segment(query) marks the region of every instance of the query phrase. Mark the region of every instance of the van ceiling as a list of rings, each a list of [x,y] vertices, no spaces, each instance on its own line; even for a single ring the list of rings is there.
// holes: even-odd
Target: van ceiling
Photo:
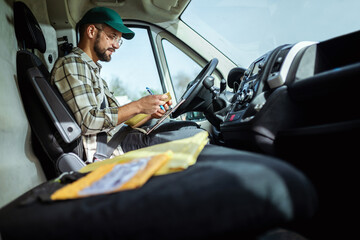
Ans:
[[[170,23],[178,18],[190,1],[191,0],[75,0],[46,0],[50,22],[55,29],[68,28],[74,28],[77,23],[88,9],[98,6],[103,6],[111,8],[118,12],[124,20],[137,20],[144,21],[156,24],[168,22]]]

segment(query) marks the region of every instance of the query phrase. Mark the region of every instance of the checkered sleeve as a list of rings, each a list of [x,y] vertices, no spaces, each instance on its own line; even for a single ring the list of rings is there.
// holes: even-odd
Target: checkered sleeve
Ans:
[[[109,107],[104,109],[100,109],[100,104],[102,100],[100,88],[98,82],[103,80],[96,78],[94,71],[89,65],[80,58],[72,57],[74,58],[66,58],[56,64],[52,74],[52,80],[59,90],[67,104],[73,112],[76,120],[82,130],[83,135],[94,134],[103,131],[109,131],[117,125],[118,115],[118,107]]]

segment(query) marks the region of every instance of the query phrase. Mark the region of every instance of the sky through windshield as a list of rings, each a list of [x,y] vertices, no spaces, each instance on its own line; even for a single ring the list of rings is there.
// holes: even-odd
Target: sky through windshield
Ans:
[[[183,21],[190,26],[237,64],[243,67],[248,67],[250,63],[268,51],[273,49],[283,44],[294,43],[301,41],[322,41],[340,35],[358,30],[360,30],[360,22],[357,20],[360,7],[360,0],[250,0],[192,0],[187,8],[181,17]]]

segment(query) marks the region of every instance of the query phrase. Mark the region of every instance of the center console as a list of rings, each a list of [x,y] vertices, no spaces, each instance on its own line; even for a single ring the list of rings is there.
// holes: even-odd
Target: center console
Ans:
[[[286,94],[282,93],[286,87],[285,83],[290,82],[295,74],[294,65],[298,64],[305,49],[316,43],[313,42],[301,42],[293,45],[283,45],[265,54],[254,61],[246,71],[238,89],[232,99],[230,110],[227,114],[224,121],[220,126],[220,131],[225,145],[236,148],[239,146],[247,148],[261,148],[256,150],[271,152],[271,146],[279,124],[285,124],[284,121],[282,111],[284,111],[283,107],[287,105],[286,100]]]

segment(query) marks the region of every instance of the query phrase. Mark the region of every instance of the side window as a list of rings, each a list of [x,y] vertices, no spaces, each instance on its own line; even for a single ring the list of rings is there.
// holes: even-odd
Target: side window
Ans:
[[[194,61],[184,53],[168,41],[164,39],[162,41],[167,63],[172,81],[177,100],[179,98],[180,98],[185,91],[187,86],[190,81],[194,80],[202,68]]]
[[[118,100],[122,105],[140,98],[148,94],[146,87],[150,87],[155,94],[159,94],[163,93],[158,70],[156,64],[147,29],[141,28],[131,28],[135,33],[135,37],[131,40],[124,39],[124,41],[120,48],[114,53],[112,54],[112,58],[110,62],[101,62],[102,66],[101,75],[103,79],[105,79],[108,84],[110,89]]]
[[[162,42],[165,55],[175,93],[177,100],[181,97],[185,91],[187,86],[190,81],[194,80],[201,70],[201,66],[197,64],[197,63],[176,47],[167,40],[163,39]],[[204,114],[197,112],[190,112],[183,115],[182,118],[188,120],[201,120],[205,118]]]

